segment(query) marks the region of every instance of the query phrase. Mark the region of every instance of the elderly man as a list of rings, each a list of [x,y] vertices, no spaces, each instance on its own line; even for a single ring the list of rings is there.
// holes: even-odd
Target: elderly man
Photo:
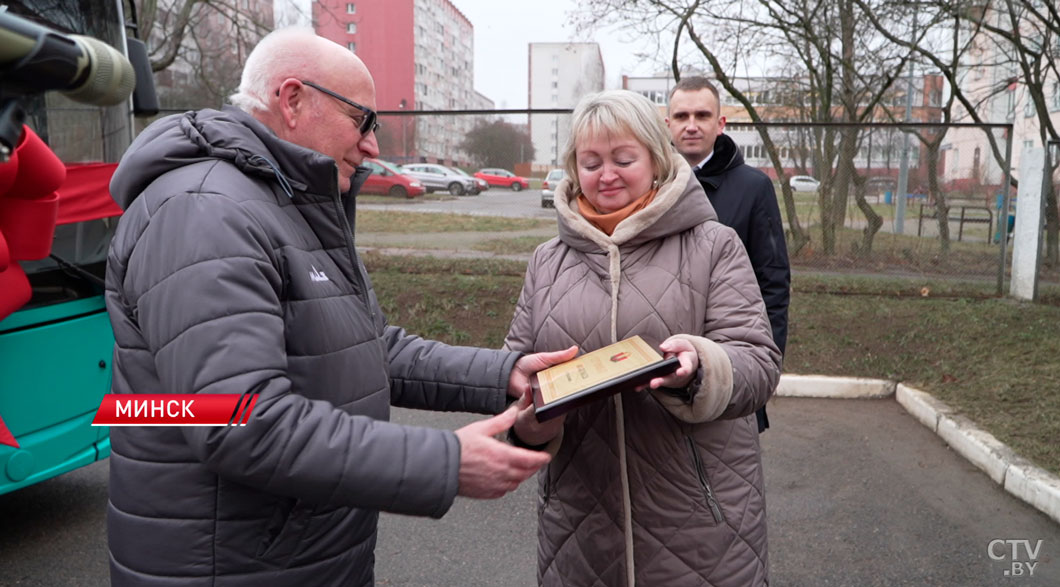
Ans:
[[[514,396],[525,406],[531,373],[573,356],[574,350],[533,355],[450,346],[420,339],[386,323],[354,244],[354,195],[367,174],[360,162],[377,155],[374,83],[364,64],[347,50],[308,31],[286,29],[267,36],[249,56],[233,106],[163,118],[145,130],[124,156],[110,187],[125,211],[109,253],[106,299],[116,338],[113,391],[119,393],[257,394],[257,401],[246,427],[125,427],[112,430],[108,532],[113,585],[307,586],[371,584],[378,511],[437,517],[444,515],[458,495],[491,499],[508,493],[547,462],[549,455],[508,445],[492,438],[512,426],[516,407],[503,411]],[[503,414],[453,432],[389,424],[391,406]]]
[[[742,154],[732,139],[723,133],[726,119],[721,112],[719,91],[704,77],[687,77],[681,79],[671,91],[666,121],[676,148],[693,169],[722,223],[735,229],[749,255],[766,306],[774,340],[782,354],[785,350],[790,296],[790,268],[782,221],[772,181],[762,172],[745,164]],[[756,413],[760,432],[768,428],[767,408],[763,407]]]

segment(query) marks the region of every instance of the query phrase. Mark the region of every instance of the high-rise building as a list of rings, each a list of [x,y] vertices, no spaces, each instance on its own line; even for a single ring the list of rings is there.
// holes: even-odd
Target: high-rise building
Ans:
[[[376,86],[376,105],[378,110],[447,110],[470,109],[483,102],[473,88],[473,25],[449,0],[317,0],[313,6],[313,19],[318,34],[347,47],[361,58],[372,73]],[[384,125],[379,134],[382,156],[398,162],[424,161],[464,165],[468,157],[458,149],[473,121],[470,116],[438,116],[392,117],[383,121]]]
[[[602,55],[598,43],[529,43],[529,95],[528,104],[531,109],[560,109],[573,108],[584,95],[603,90],[605,77]],[[535,149],[535,164],[558,166],[570,131],[570,115],[533,115],[529,121],[531,138]]]

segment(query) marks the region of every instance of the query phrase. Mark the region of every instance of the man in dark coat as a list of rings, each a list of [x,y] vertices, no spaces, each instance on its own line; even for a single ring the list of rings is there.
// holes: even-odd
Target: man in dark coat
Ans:
[[[687,77],[680,80],[670,93],[667,122],[676,148],[692,167],[722,223],[734,228],[744,245],[751,260],[768,314],[775,343],[783,354],[786,345],[787,317],[790,295],[790,269],[781,217],[772,181],[762,172],[745,164],[742,154],[731,138],[724,134],[725,117],[721,115],[719,91],[704,77]],[[764,407],[757,412],[760,432],[768,428],[768,418]]]
[[[371,586],[379,511],[441,518],[457,497],[496,498],[510,491],[550,460],[547,454],[513,447],[492,437],[512,426],[517,406],[504,410],[513,395],[525,406],[531,373],[572,356],[572,351],[521,356],[514,352],[451,346],[418,338],[387,322],[354,244],[354,196],[368,174],[362,160],[377,156],[375,85],[366,67],[352,52],[305,29],[284,29],[268,35],[249,56],[233,106],[165,117],[145,129],[125,154],[112,180],[111,193],[125,210],[107,256],[106,302],[115,335],[114,394],[234,394],[257,397],[245,427],[118,427],[113,429],[107,522],[112,584],[241,587],[324,585]],[[391,406],[501,415],[452,431],[398,425],[388,421]]]

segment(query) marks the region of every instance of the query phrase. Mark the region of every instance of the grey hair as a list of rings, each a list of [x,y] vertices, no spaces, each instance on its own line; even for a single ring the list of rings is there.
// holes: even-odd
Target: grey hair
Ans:
[[[312,57],[305,51],[298,51],[296,47],[313,47],[308,41],[318,37],[311,28],[301,27],[287,27],[270,32],[257,44],[248,57],[244,66],[238,91],[229,97],[230,103],[248,113],[268,111],[269,94],[277,90],[280,82],[288,77],[295,77],[306,70],[307,63]]]
[[[598,134],[619,135],[629,135],[645,146],[649,152],[655,177],[660,183],[670,180],[676,172],[671,158],[674,151],[666,124],[656,106],[644,96],[628,90],[609,90],[584,96],[573,111],[571,127],[564,154],[564,166],[576,192],[582,190],[579,183],[576,155],[578,141]]]

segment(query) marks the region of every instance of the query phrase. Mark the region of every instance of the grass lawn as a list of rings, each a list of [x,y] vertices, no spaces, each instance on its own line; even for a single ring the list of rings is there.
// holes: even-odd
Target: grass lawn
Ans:
[[[934,394],[1026,457],[1056,474],[1060,471],[1060,362],[1060,294],[1054,291],[1043,296],[1046,303],[1029,304],[994,298],[991,283],[946,279],[850,276],[797,271],[793,283],[786,373],[875,377],[896,380]],[[368,255],[364,258],[389,321],[417,334],[457,344],[500,347],[522,284],[525,262],[499,260],[462,260]]]
[[[533,252],[538,245],[549,240],[554,237],[548,236],[525,236],[505,239],[491,239],[480,242],[473,245],[474,250],[490,252],[496,254],[529,254]]]
[[[421,233],[444,232],[486,232],[520,230],[555,226],[555,220],[545,219],[499,217],[491,216],[479,216],[466,214],[409,212],[386,210],[368,210],[358,209],[356,215],[357,224],[356,228],[357,234],[368,233]]]

